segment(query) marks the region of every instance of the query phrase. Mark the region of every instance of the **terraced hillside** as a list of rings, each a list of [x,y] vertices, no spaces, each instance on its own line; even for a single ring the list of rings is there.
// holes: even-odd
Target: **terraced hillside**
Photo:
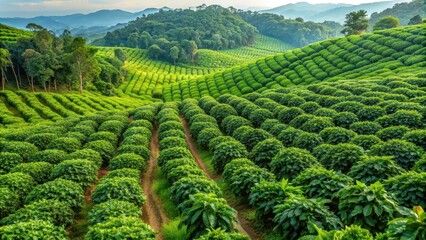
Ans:
[[[17,126],[21,127],[26,124],[38,124],[46,121],[53,122],[62,120],[69,117],[84,116],[96,113],[102,111],[117,111],[135,108],[141,106],[144,102],[136,99],[116,97],[106,97],[88,92],[82,95],[69,93],[65,94],[49,93],[31,93],[24,91],[13,92],[11,91],[2,91],[0,94],[0,126],[6,126],[10,127]]]
[[[198,78],[194,81],[182,81],[165,87],[163,96],[166,101],[179,100],[190,98],[198,98],[209,95],[215,97],[228,93],[239,95],[273,88],[312,84],[324,81],[334,81],[343,79],[376,78],[383,78],[398,75],[412,74],[418,72],[423,72],[426,64],[426,29],[426,24],[374,32],[370,34],[366,34],[359,36],[352,36],[328,40],[313,44],[303,48],[291,50],[281,54],[266,58],[244,66],[230,69]]]
[[[15,42],[20,38],[30,38],[32,34],[31,32],[18,29],[8,26],[1,24],[0,25],[0,42],[6,43]]]

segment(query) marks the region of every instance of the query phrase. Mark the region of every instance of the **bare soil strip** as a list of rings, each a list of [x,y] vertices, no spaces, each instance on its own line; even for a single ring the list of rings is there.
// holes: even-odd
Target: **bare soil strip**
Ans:
[[[188,147],[194,158],[199,166],[205,173],[208,177],[214,180],[218,178],[219,176],[220,175],[210,173],[201,158],[198,152],[197,147],[197,146],[190,133],[190,131],[187,123],[185,119],[181,116],[180,117],[181,121],[184,127],[185,136]],[[260,239],[258,235],[249,224],[249,222],[240,215],[242,214],[237,213],[237,218],[240,224],[236,224],[235,227],[238,231],[250,237],[250,239]],[[238,211],[238,212],[244,209],[244,206],[230,206],[234,208],[234,209]]]
[[[150,225],[154,230],[158,232],[157,239],[163,239],[161,232],[161,227],[168,222],[168,220],[165,213],[164,213],[158,197],[153,189],[153,185],[156,179],[157,171],[157,159],[159,155],[158,127],[155,124],[152,139],[150,145],[151,156],[147,164],[147,171],[143,174],[141,182],[142,187],[147,198],[147,200],[142,209],[142,220],[146,223]]]

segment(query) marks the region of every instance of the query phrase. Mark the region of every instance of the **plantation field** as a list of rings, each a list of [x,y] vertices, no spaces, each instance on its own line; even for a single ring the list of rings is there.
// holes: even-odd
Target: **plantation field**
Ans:
[[[0,42],[7,43],[15,42],[20,38],[30,38],[32,34],[31,32],[27,31],[21,30],[11,27],[1,24],[0,25]]]
[[[203,96],[210,96],[217,97],[226,93],[237,95],[274,88],[313,84],[325,81],[335,81],[345,79],[358,79],[375,77],[384,78],[396,75],[404,75],[424,72],[424,68],[426,64],[425,51],[426,36],[425,31],[425,24],[375,32],[371,34],[366,34],[359,36],[352,36],[328,40],[313,44],[303,48],[291,50],[284,53],[259,60],[254,63],[244,65],[198,78],[194,81],[181,81],[165,87],[163,95],[166,101],[175,101],[190,98],[199,98]]]

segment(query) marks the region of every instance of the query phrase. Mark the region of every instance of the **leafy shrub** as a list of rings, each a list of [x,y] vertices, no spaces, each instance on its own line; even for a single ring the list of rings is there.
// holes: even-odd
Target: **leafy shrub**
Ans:
[[[144,127],[150,130],[151,131],[153,131],[153,128],[152,123],[146,120],[134,120],[134,121],[130,123],[128,127],[130,128],[128,129],[135,127]]]
[[[415,162],[419,160],[423,152],[421,148],[416,146],[412,143],[402,140],[389,140],[389,141],[377,144],[371,147],[370,155],[385,156],[393,156],[396,162],[402,167],[407,170],[412,168]]]
[[[152,130],[150,128],[146,127],[130,127],[132,128],[128,128],[123,134],[123,137],[126,138],[133,135],[138,134],[146,136],[151,136],[152,134]]]
[[[375,182],[380,180],[384,180],[397,175],[401,174],[405,172],[403,168],[402,168],[394,161],[392,157],[375,157],[371,157],[365,158],[358,162],[352,167],[348,173],[349,176],[355,179],[363,182],[367,184],[371,184]]]
[[[382,142],[377,136],[373,135],[356,135],[350,142],[361,147],[366,151],[370,149],[373,145],[378,144]]]
[[[88,221],[90,225],[94,225],[103,222],[108,221],[109,218],[114,217],[133,217],[140,218],[142,214],[141,209],[135,205],[131,203],[124,201],[114,200],[110,200],[96,205],[89,211],[88,216]]]
[[[267,181],[275,181],[275,176],[271,173],[266,170],[267,169],[260,168],[256,166],[248,166],[244,165],[239,168],[233,171],[229,181],[230,183],[231,191],[237,196],[242,196],[245,200],[250,193],[251,189],[255,184],[260,182],[264,180]]]
[[[37,133],[39,134],[34,134],[25,139],[25,141],[31,143],[37,147],[42,150],[45,149],[48,144],[58,137],[58,135],[53,133]]]
[[[265,120],[270,119],[274,117],[274,114],[268,110],[266,109],[258,109],[249,114],[249,120],[252,122],[255,127],[260,127],[260,126]]]
[[[120,169],[125,168],[136,169],[140,171],[144,171],[146,168],[146,160],[144,159],[140,156],[134,153],[124,153],[115,157],[110,161],[109,168],[112,170]]]
[[[361,122],[362,121],[373,121],[378,118],[384,116],[386,113],[386,111],[382,108],[378,106],[368,106],[361,109],[357,112],[357,115]]]
[[[223,142],[221,143],[215,148],[213,156],[212,163],[214,168],[218,173],[222,172],[225,165],[233,159],[238,158],[242,158],[247,157],[248,153],[245,146],[241,143],[237,141],[233,141]]]
[[[409,142],[411,142],[420,147],[424,147],[423,148],[426,152],[426,130],[412,130],[414,131],[410,131],[404,134],[403,139]]]
[[[178,159],[174,159],[167,162],[166,163],[162,168],[162,171],[166,174],[170,172],[174,169],[180,166],[192,167],[197,168],[198,165],[196,163],[193,158],[180,158]]]
[[[257,144],[262,141],[274,137],[266,131],[262,129],[252,129],[250,130],[249,130],[242,136],[241,143],[243,143],[246,147],[248,151],[251,151],[253,147]]]
[[[397,112],[389,116],[392,125],[404,125],[410,128],[419,128],[423,125],[422,122],[423,117],[419,112],[412,110],[398,110]]]
[[[243,167],[254,167],[256,166],[253,162],[248,159],[244,158],[239,158],[231,160],[228,164],[226,164],[222,175],[225,180],[230,181],[231,177],[233,176],[234,172],[235,171]]]
[[[139,134],[134,134],[136,135],[132,135],[124,139],[122,143],[121,144],[122,146],[129,145],[135,145],[148,146],[150,141],[146,136]]]
[[[382,127],[379,123],[375,122],[364,121],[362,122],[356,122],[350,125],[349,129],[359,134],[366,135],[373,135],[377,132],[382,129]]]
[[[333,117],[333,122],[334,120],[335,125],[340,127],[347,128],[354,123],[359,121],[357,115],[351,112],[340,112]]]
[[[325,156],[321,159],[321,163],[328,167],[332,168],[336,171],[341,171],[344,173],[348,172],[351,167],[357,162],[360,161],[365,151],[360,147],[356,145],[348,143],[344,143],[340,144],[334,146],[330,148]]]
[[[33,178],[37,183],[42,183],[46,182],[49,178],[49,176],[53,167],[53,165],[49,163],[45,162],[33,162],[31,163],[23,163],[19,164],[12,168],[10,172],[21,172],[27,174]]]
[[[299,148],[303,149],[307,149],[308,151],[312,151],[315,147],[323,143],[323,139],[317,134],[313,133],[304,132],[295,137],[294,141],[293,142],[293,146]]]
[[[208,147],[208,148],[210,152],[214,152],[216,148],[220,143],[225,142],[231,141],[235,141],[235,139],[233,137],[229,136],[219,136],[214,138],[209,142]]]
[[[22,222],[6,226],[0,227],[0,235],[5,239],[47,239],[64,240],[68,239],[68,235],[64,228],[62,227],[55,226],[51,223],[47,221],[34,220],[27,222]],[[19,238],[17,238],[17,233],[19,233]],[[45,237],[49,236],[49,238]]]
[[[404,173],[400,175],[397,175],[384,181],[384,185],[388,192],[393,194],[399,204],[405,207],[411,208],[413,206],[426,206],[426,172],[419,173],[410,171],[411,172]]]
[[[73,181],[77,183],[84,189],[85,189],[97,181],[97,177],[98,167],[92,162],[88,160],[78,159],[71,160],[66,160],[60,163],[53,167],[52,172],[49,178],[54,179],[59,178]]]
[[[155,240],[156,232],[148,225],[142,222],[140,218],[134,217],[129,217],[122,216],[118,217],[113,217],[103,222],[94,225],[90,227],[85,238],[86,240],[109,239],[134,239]]]
[[[91,134],[87,140],[89,142],[100,140],[105,140],[109,142],[113,145],[116,145],[118,141],[118,136],[113,133],[105,131],[101,132],[97,132],[93,134]]]
[[[98,168],[100,167],[102,163],[102,159],[101,155],[97,151],[90,149],[81,149],[69,154],[67,158],[68,159],[72,160],[73,159],[85,159],[95,163],[95,164]]]
[[[272,224],[272,220],[274,216],[273,210],[275,206],[283,203],[289,197],[296,195],[302,195],[302,190],[298,187],[294,187],[288,183],[288,180],[284,180],[280,182],[269,182],[263,181],[257,184],[252,188],[250,193],[249,198],[250,205],[256,208],[256,216],[261,219],[267,223]]]
[[[296,186],[301,186],[305,194],[310,198],[318,198],[331,199],[333,195],[341,189],[350,185],[353,181],[351,178],[341,173],[332,170],[328,170],[322,167],[312,167],[306,169],[302,172],[294,179],[292,180],[292,184]]]
[[[103,122],[100,126],[99,125],[98,131],[105,131],[113,133],[118,136],[121,135],[121,134],[125,127],[125,125],[121,122],[117,120],[111,120]]]
[[[7,188],[3,187],[0,187],[0,219],[1,219],[14,212],[18,209],[19,209],[20,205],[19,197],[18,195]]]
[[[191,195],[189,200],[183,203],[179,208],[183,209],[182,219],[178,227],[187,226],[187,232],[190,239],[195,239],[206,233],[208,229],[214,229],[219,228],[230,232],[233,228],[233,222],[236,222],[236,211],[228,205],[225,199],[219,198],[213,194],[196,193],[198,194]]]
[[[145,196],[138,181],[134,178],[120,177],[112,178],[103,179],[95,189],[92,195],[92,201],[96,204],[108,201],[114,199],[118,200],[127,201],[134,204],[139,207],[143,205],[146,200]]]
[[[409,215],[403,218],[397,218],[393,220],[388,223],[388,227],[386,232],[386,236],[390,239],[401,239],[405,238],[410,239],[424,239],[426,236],[426,230],[425,226],[426,224],[424,220],[426,218],[426,214],[421,206],[413,206],[413,212]]]
[[[84,201],[83,190],[79,184],[69,180],[61,179],[55,179],[55,180],[36,186],[28,195],[25,200],[27,204],[39,201],[44,199],[49,200],[57,200],[61,202],[64,202],[71,206],[74,211],[79,211],[83,205]]]
[[[270,138],[262,141],[256,144],[251,152],[250,151],[249,157],[254,163],[260,167],[267,168],[268,168],[270,163],[275,155],[283,148],[284,148],[283,144],[281,142],[274,138]]]
[[[3,219],[1,221],[1,225],[8,225],[15,224],[21,222],[25,222],[33,220],[39,220],[48,221],[52,223],[57,226],[61,226],[68,227],[74,222],[74,212],[67,203],[62,202],[55,200],[41,200],[36,202],[29,204]]]
[[[87,138],[86,136],[78,132],[68,132],[62,137],[72,138],[77,139],[81,144],[82,142],[82,144],[86,142]]]
[[[316,158],[312,154],[306,150],[297,148],[284,148],[273,158],[270,164],[271,170],[274,172],[278,179],[292,179],[296,177],[299,173],[303,171],[303,170],[312,166],[318,166],[320,165]]]
[[[11,141],[4,141],[0,146],[2,146],[1,152],[17,153],[18,154],[25,160],[26,160],[33,154],[38,151],[38,148],[34,145],[30,143],[25,142]]]
[[[29,192],[30,193],[32,190],[36,185],[36,183],[34,179],[29,175],[24,173],[18,172],[14,173],[10,173],[2,175],[0,175],[0,188],[7,188],[19,196],[19,199],[25,199],[25,198]]]
[[[225,133],[231,135],[237,129],[243,126],[252,126],[252,123],[248,120],[244,118],[239,116],[232,115],[227,117],[222,121],[221,126]]]
[[[179,130],[183,131],[184,130],[181,122],[171,121],[170,121],[160,124],[159,128],[159,132],[165,132],[171,130]]]
[[[133,178],[139,181],[140,181],[141,177],[140,171],[135,169],[123,168],[124,169],[120,169],[109,171],[107,175],[102,178],[103,179],[119,177],[122,177]]]
[[[226,104],[219,104],[210,109],[212,110],[210,110],[209,114],[217,120],[218,124],[222,124],[221,123],[225,117],[232,115],[238,115],[238,114],[235,109],[230,106]]]
[[[333,214],[325,205],[325,201],[318,199],[307,199],[301,196],[294,196],[285,200],[283,204],[280,204],[275,207],[274,212],[275,216],[273,220],[275,227],[275,229],[281,233],[281,237],[285,239],[294,240],[305,235],[314,233],[314,229],[312,223],[319,227],[329,230],[333,229],[337,229],[342,225],[338,217]]]
[[[210,128],[218,128],[217,124],[213,123],[199,122],[195,122],[197,123],[192,123],[194,124],[190,126],[190,131],[192,135],[193,135],[195,139],[198,139],[199,134],[203,129]]]
[[[330,127],[322,130],[320,133],[321,138],[327,143],[332,144],[346,143],[348,142],[357,135],[356,133],[350,130],[340,127]]]
[[[24,160],[23,159],[18,153],[0,152],[0,174],[8,173],[13,167],[21,163],[23,163]]]
[[[103,160],[103,162],[109,162],[110,160],[113,156],[115,151],[115,147],[109,142],[104,140],[97,140],[95,141],[86,143],[84,146],[84,149],[90,149],[95,151],[99,153],[101,156]]]
[[[183,147],[183,148],[187,146],[185,139],[184,139],[177,137],[167,137],[160,141],[160,150],[162,150],[174,147]]]
[[[209,229],[207,233],[203,235],[196,239],[197,240],[214,240],[218,239],[223,240],[247,240],[251,239],[247,236],[236,232],[229,233],[219,228],[217,229],[211,230]]]
[[[376,134],[381,140],[386,141],[392,139],[401,139],[405,133],[409,131],[410,130],[408,127],[404,126],[391,126],[393,127],[388,127],[381,130],[376,133]]]
[[[134,153],[140,156],[144,159],[146,160],[150,158],[150,151],[147,147],[139,145],[123,145],[118,148],[118,154]]]
[[[198,193],[213,194],[220,197],[221,195],[221,190],[214,181],[204,178],[195,178],[185,177],[173,183],[170,189],[171,197],[172,201],[176,204],[182,203],[189,200],[191,195]]]
[[[73,132],[77,132],[82,134],[86,136],[86,137],[92,135],[90,134],[94,134],[96,131],[94,127],[92,126],[78,125],[76,126],[71,129]]]
[[[289,125],[295,128],[300,128],[306,123],[311,120],[314,120],[310,126],[314,126],[315,128],[315,117],[313,115],[307,114],[303,114],[296,117],[291,121],[290,121]],[[321,117],[319,118],[323,119],[325,118]],[[322,122],[321,119],[320,122]]]
[[[424,154],[422,158],[418,161],[415,164],[412,170],[418,172],[426,172],[426,154]]]
[[[167,149],[161,151],[160,155],[158,159],[158,165],[161,167],[166,164],[166,162],[173,159],[184,158],[192,158],[192,155],[187,148],[178,147],[175,147]]]
[[[297,107],[292,107],[290,108],[286,108],[278,112],[277,118],[283,123],[287,124],[296,117],[304,113],[305,112],[301,109]]]
[[[203,149],[207,149],[209,144],[211,140],[222,135],[221,131],[217,128],[205,128],[207,129],[203,129],[199,134],[197,140],[197,144],[203,148]]]
[[[57,164],[67,159],[67,154],[66,152],[62,150],[52,149],[48,149],[46,150],[40,151],[30,156],[29,161],[32,162],[47,162],[53,164]]]
[[[188,177],[194,178],[205,177],[205,175],[203,171],[197,167],[179,166],[174,169],[167,173],[166,172],[166,177],[171,184],[183,178]]]
[[[183,131],[179,130],[169,130],[165,132],[160,132],[159,135],[159,139],[160,141],[167,137],[179,137],[185,139],[185,135]]]
[[[379,232],[385,229],[387,222],[399,215],[399,210],[397,204],[394,200],[388,193],[380,182],[377,182],[368,186],[361,182],[357,181],[356,185],[351,185],[342,189],[334,195],[339,203],[339,214],[344,224],[348,225],[355,224],[360,226],[373,232]]]
[[[81,144],[79,140],[74,138],[64,137],[59,137],[61,138],[57,138],[54,140],[48,145],[47,144],[47,149],[55,149],[64,151],[68,153],[74,152],[80,149],[81,148]]]
[[[325,117],[316,117],[314,118],[309,120],[301,126],[301,130],[313,133],[318,133],[324,129],[330,127],[334,127],[334,123],[333,123],[331,118]]]
[[[281,132],[278,136],[277,139],[281,141],[282,142],[284,146],[292,146],[293,144],[294,139],[299,135],[305,132],[303,131],[298,129],[292,128],[294,127],[290,127],[282,131]]]

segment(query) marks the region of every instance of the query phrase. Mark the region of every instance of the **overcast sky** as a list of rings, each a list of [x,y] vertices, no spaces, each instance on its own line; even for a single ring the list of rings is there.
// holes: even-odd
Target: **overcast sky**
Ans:
[[[197,6],[206,3],[207,5],[218,4],[226,7],[231,6],[242,9],[265,9],[275,7],[289,3],[304,1],[312,3],[343,3],[358,4],[370,2],[384,1],[382,0],[296,0],[0,0],[0,17],[32,17],[42,15],[64,15],[72,13],[87,13],[103,9],[120,9],[133,12],[140,11],[146,8],[153,7],[161,7],[165,6],[173,8],[183,8],[193,6]]]

